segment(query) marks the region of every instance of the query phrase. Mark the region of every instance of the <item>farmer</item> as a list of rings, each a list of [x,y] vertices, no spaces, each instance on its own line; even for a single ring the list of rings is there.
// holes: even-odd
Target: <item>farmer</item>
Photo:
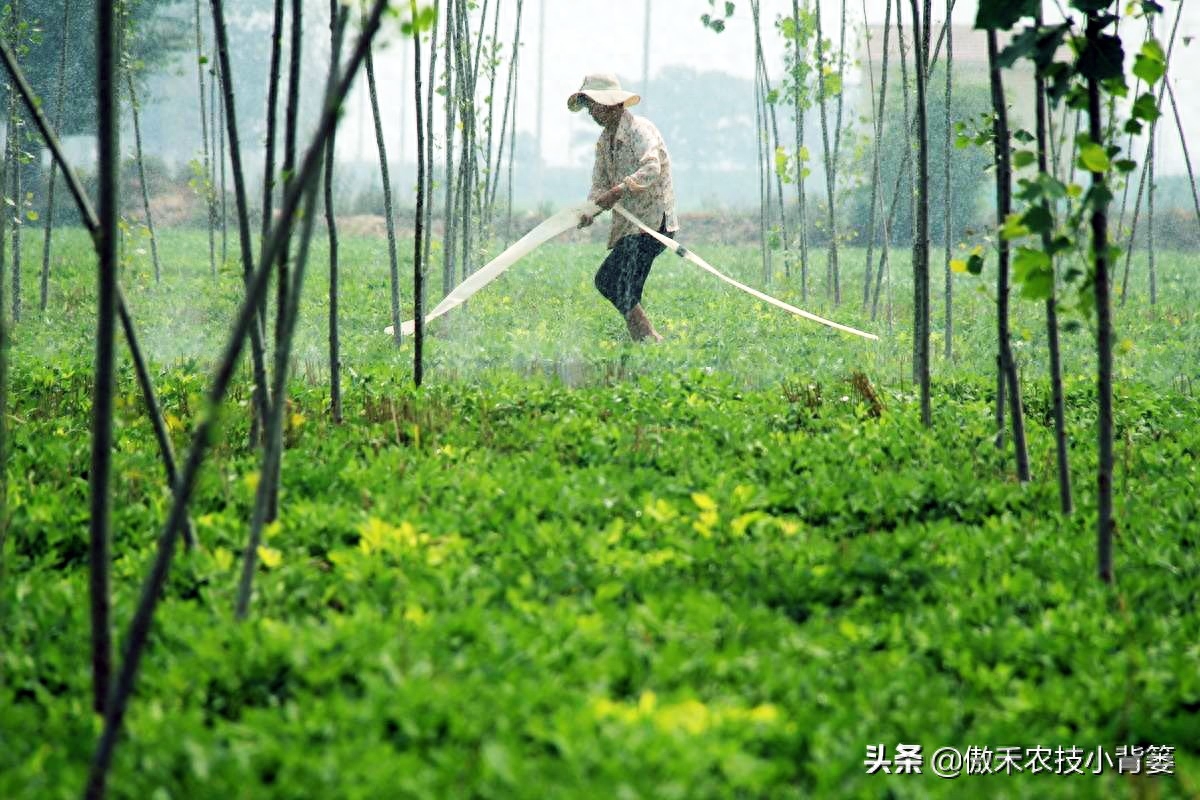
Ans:
[[[606,211],[620,201],[625,209],[648,226],[668,236],[678,231],[669,155],[659,131],[649,120],[632,114],[626,109],[640,102],[640,96],[622,89],[616,76],[611,74],[595,74],[585,77],[581,89],[568,98],[568,108],[572,113],[586,108],[592,118],[603,130],[597,142],[591,190],[587,199]],[[641,305],[642,290],[654,259],[666,248],[622,216],[614,214],[608,245],[610,252],[595,275],[595,286],[624,316],[631,337],[635,340],[661,341],[662,337],[654,328]],[[591,226],[593,217],[584,213],[580,220],[579,228]]]

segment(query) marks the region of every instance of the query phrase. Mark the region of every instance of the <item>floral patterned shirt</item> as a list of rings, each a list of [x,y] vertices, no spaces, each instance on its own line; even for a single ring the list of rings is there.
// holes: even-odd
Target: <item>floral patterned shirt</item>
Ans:
[[[591,190],[587,199],[593,202],[612,187],[623,183],[625,190],[619,202],[628,211],[652,229],[659,230],[665,221],[667,232],[677,231],[679,227],[675,212],[675,200],[669,154],[661,135],[653,123],[626,110],[614,131],[604,130],[597,143]],[[608,245],[610,250],[622,237],[639,233],[639,229],[622,216],[614,214]]]

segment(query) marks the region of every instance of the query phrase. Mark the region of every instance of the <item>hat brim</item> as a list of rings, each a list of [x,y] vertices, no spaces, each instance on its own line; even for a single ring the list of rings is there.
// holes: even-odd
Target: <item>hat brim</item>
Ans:
[[[567,105],[570,112],[577,112],[584,107],[583,98],[586,96],[601,105],[608,106],[622,105],[627,108],[639,103],[641,99],[639,95],[622,90],[585,90],[573,94],[568,98]]]

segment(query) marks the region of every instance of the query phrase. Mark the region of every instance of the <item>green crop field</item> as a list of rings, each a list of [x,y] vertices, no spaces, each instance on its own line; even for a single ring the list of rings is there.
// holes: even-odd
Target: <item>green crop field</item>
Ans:
[[[834,309],[818,279],[805,308],[881,335],[878,344],[842,335],[758,303],[666,253],[652,271],[644,304],[667,341],[655,347],[629,344],[620,318],[590,286],[600,246],[549,244],[429,331],[426,386],[412,389],[411,342],[391,344],[386,256],[377,238],[343,242],[341,310],[345,423],[329,421],[326,254],[317,235],[295,350],[279,520],[267,529],[249,620],[237,622],[232,609],[261,456],[248,446],[248,366],[240,372],[190,510],[201,548],[177,555],[110,776],[110,795],[122,798],[339,797],[638,798],[811,797],[1200,797],[1200,295],[1195,254],[1160,254],[1158,306],[1144,298],[1144,264],[1134,259],[1130,306],[1116,309],[1115,585],[1096,579],[1094,346],[1088,320],[1078,318],[1062,345],[1077,513],[1059,515],[1041,304],[1015,300],[1015,325],[1034,480],[1017,483],[1010,449],[995,447],[995,316],[988,276],[955,275],[955,358],[945,361],[936,321],[932,429],[921,426],[911,378],[911,284],[899,279],[892,290],[894,326],[861,311],[861,249],[842,252],[845,301]],[[11,349],[9,525],[0,590],[0,798],[78,797],[100,726],[90,707],[87,539],[94,260],[79,232],[58,243],[50,307],[43,316],[29,297]],[[178,452],[183,452],[242,287],[238,270],[209,277],[202,234],[169,232],[163,238],[164,283],[155,287],[138,241],[127,242],[123,280]],[[118,652],[169,504],[160,462],[130,364],[119,363],[114,454],[113,595]],[[1051,748],[1050,772],[960,776],[866,773],[868,745],[924,747]],[[1174,748],[1174,775],[1123,774],[1090,756],[1125,746]],[[719,268],[762,286],[758,251],[688,242]],[[1054,775],[1055,758],[1075,746],[1087,774]],[[768,291],[801,305],[798,279],[777,276]],[[891,261],[897,277],[909,274],[905,247]],[[810,274],[825,275],[816,250]]]

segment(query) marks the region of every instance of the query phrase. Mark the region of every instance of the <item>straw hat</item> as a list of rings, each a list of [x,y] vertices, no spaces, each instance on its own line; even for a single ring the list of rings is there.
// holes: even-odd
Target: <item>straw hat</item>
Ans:
[[[641,99],[639,95],[623,90],[616,75],[605,73],[586,76],[580,89],[569,97],[567,103],[568,109],[575,113],[584,107],[583,98],[586,96],[601,105],[609,106],[618,105],[629,107],[637,104]]]

